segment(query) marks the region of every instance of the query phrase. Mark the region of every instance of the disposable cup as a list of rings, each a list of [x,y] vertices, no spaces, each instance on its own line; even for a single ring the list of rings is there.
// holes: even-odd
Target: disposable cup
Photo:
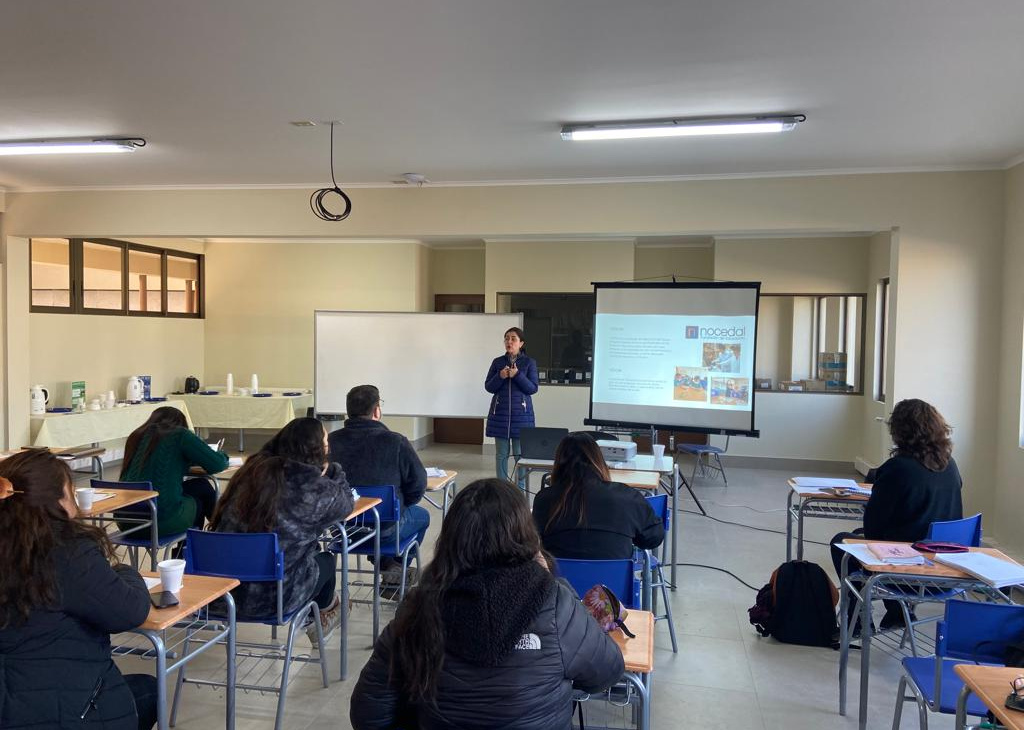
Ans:
[[[83,511],[88,511],[92,509],[95,497],[95,489],[88,487],[84,487],[82,488],[77,488],[75,492],[76,501],[79,507]]]
[[[665,445],[661,444],[654,444],[652,447],[652,451],[654,458],[659,460],[664,457],[665,449]]]
[[[161,580],[162,590],[174,593],[178,593],[182,587],[185,565],[185,561],[180,559],[171,559],[162,561],[158,563],[158,568]]]

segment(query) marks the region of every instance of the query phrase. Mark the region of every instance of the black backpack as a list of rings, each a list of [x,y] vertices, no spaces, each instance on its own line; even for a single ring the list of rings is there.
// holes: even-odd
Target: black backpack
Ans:
[[[835,610],[838,599],[837,589],[821,567],[812,562],[794,560],[782,564],[773,572],[769,582],[759,590],[754,606],[748,610],[750,622],[762,636],[772,636],[780,642],[812,646],[830,646],[838,629]]]

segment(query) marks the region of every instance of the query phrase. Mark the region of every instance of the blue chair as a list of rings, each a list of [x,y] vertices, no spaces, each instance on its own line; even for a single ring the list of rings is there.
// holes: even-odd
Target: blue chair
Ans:
[[[586,560],[557,558],[556,563],[561,577],[566,579],[580,598],[594,585],[605,585],[614,593],[624,607],[638,609],[642,607],[641,593],[642,583],[638,578],[636,565],[632,559],[608,560]]]
[[[381,558],[390,557],[401,561],[401,575],[399,592],[397,598],[399,602],[403,599],[407,588],[407,577],[410,558],[415,560],[417,571],[419,570],[419,545],[415,534],[402,540],[398,529],[401,513],[401,501],[394,486],[360,486],[354,487],[361,497],[379,498],[382,502],[375,508],[379,518],[379,529],[383,532],[394,524],[393,539],[382,540],[379,545]],[[349,554],[371,556],[375,553],[371,542],[365,541],[349,549]],[[372,516],[362,515],[353,522],[358,525],[369,524]],[[334,540],[328,547],[332,552],[342,552],[341,544]],[[375,566],[375,571],[379,570],[379,566]]]
[[[926,540],[955,543],[970,547],[977,547],[981,546],[982,526],[982,516],[979,512],[976,515],[958,520],[933,522],[930,525]]]
[[[707,444],[677,444],[677,452],[693,455],[695,459],[694,469],[691,475],[691,485],[699,472],[702,478],[713,478],[717,472],[721,474],[724,484],[728,485],[725,471],[720,456],[727,452],[731,436],[727,435],[724,447],[720,447]]]
[[[954,715],[963,683],[956,675],[952,667],[966,662],[1001,665],[1006,645],[1019,640],[1024,633],[1024,606],[956,600],[952,600],[946,603],[944,619],[936,625],[935,657],[907,657],[902,660],[903,673],[898,686],[892,730],[899,730],[903,704],[908,700],[914,699],[918,705],[920,729],[927,730],[928,711]],[[967,715],[985,716],[989,709],[973,694],[967,701]],[[912,695],[904,694],[908,686]]]
[[[664,574],[662,566],[665,558],[667,538],[669,534],[671,514],[668,503],[668,495],[646,496],[646,500],[657,516],[662,520],[666,536],[666,540],[662,545],[661,557],[648,550],[651,578],[651,586],[652,591],[659,589],[665,609],[665,614],[659,615],[657,611],[657,600],[652,595],[652,611],[655,615],[655,621],[667,620],[669,629],[673,652],[678,653],[677,641],[669,590],[669,583]]]
[[[276,613],[270,616],[237,616],[237,622],[269,625],[275,629],[287,626],[288,632],[285,645],[238,642],[238,646],[245,648],[237,653],[239,659],[255,658],[283,661],[280,685],[245,685],[247,689],[277,693],[279,697],[274,730],[281,730],[291,662],[318,663],[321,668],[323,688],[328,687],[326,648],[317,604],[311,600],[287,614],[283,609],[284,553],[279,547],[277,535],[273,533],[221,533],[189,529],[186,538],[186,574],[234,578],[242,582],[271,582],[276,584]],[[317,631],[318,658],[293,655],[295,636],[307,620],[313,621]],[[178,672],[170,725],[174,726],[181,687],[187,680],[184,665]],[[219,683],[202,680],[201,684],[223,686]],[[256,654],[253,649],[265,651]],[[240,678],[239,686],[245,682]]]
[[[111,543],[128,548],[132,567],[138,569],[139,565],[138,556],[139,549],[145,549],[150,554],[151,570],[156,571],[157,552],[163,548],[163,559],[167,559],[173,546],[185,540],[185,532],[159,536],[157,529],[157,516],[156,499],[141,504],[120,508],[114,514],[115,519],[134,522],[151,522],[149,534],[144,533],[142,525],[117,532],[110,536]],[[153,491],[152,483],[147,481],[131,482],[107,481],[96,479],[90,479],[90,486],[99,491],[111,489]]]

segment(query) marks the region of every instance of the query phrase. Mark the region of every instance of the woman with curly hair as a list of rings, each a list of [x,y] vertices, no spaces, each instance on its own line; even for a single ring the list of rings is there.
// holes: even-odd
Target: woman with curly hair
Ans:
[[[843,553],[835,544],[850,536],[880,541],[914,542],[925,538],[932,522],[962,519],[961,476],[952,455],[951,427],[933,406],[919,399],[908,399],[899,402],[894,408],[888,423],[893,445],[891,456],[877,471],[871,495],[865,507],[863,530],[853,533],[841,533],[833,538],[832,555],[838,575]],[[885,601],[887,612],[881,623],[882,629],[902,625],[903,615],[896,601]]]

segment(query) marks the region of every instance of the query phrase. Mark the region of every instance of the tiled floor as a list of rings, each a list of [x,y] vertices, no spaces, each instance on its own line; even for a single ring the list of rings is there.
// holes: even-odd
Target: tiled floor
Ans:
[[[674,656],[666,628],[660,624],[656,635],[656,670],[653,676],[653,725],[657,728],[722,727],[773,730],[856,728],[858,660],[855,652],[851,665],[849,716],[838,716],[838,651],[784,645],[758,636],[746,618],[755,593],[726,574],[702,568],[680,567],[678,591],[673,596],[680,652]],[[761,586],[786,555],[783,535],[724,524],[685,511],[680,517],[680,561],[725,567],[754,586]],[[350,630],[350,678],[337,682],[338,637],[331,639],[331,685],[323,690],[315,667],[306,667],[290,686],[285,724],[290,730],[347,728],[350,692],[370,651],[370,609],[357,606],[352,614]],[[697,480],[696,492],[712,516],[774,530],[785,530],[786,472],[727,467],[730,481],[727,489],[718,481]],[[872,656],[869,728],[890,728],[899,671],[897,663],[877,650]],[[460,485],[493,473],[493,456],[480,454],[480,447],[433,446],[421,452],[424,464],[458,471]],[[223,728],[223,701],[218,691],[187,685],[177,726],[185,730]],[[277,698],[238,692],[237,726],[241,730],[272,727]],[[807,539],[823,541],[852,523],[810,520],[807,529]],[[604,711],[596,707],[588,712],[588,721],[609,721],[621,727],[626,717],[623,710]],[[831,570],[826,546],[809,544],[804,556]],[[146,663],[136,659],[118,660],[126,671],[147,671]],[[948,717],[933,717],[932,728],[952,727]],[[914,711],[905,713],[904,728],[917,724]],[[696,507],[688,497],[680,503],[687,511]],[[430,544],[437,533],[433,527],[427,536]],[[431,510],[436,526],[441,511]],[[306,649],[304,635],[296,643]]]

